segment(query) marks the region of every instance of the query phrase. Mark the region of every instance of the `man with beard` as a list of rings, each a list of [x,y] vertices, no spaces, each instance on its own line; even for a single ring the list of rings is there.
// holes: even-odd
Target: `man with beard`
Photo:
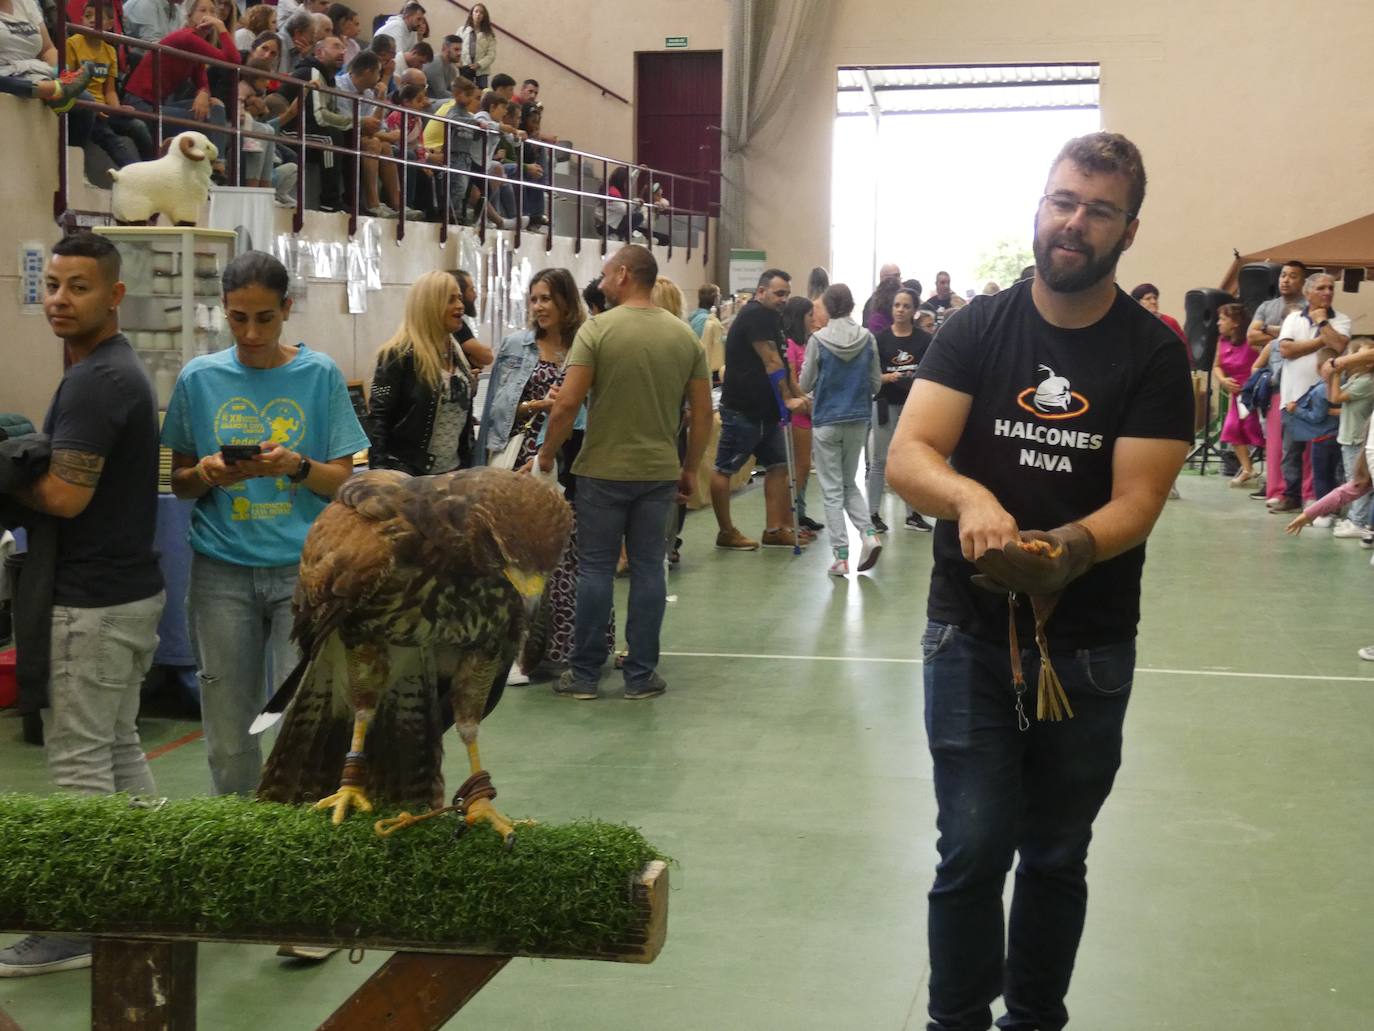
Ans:
[[[1093,821],[1108,794],[1121,758],[1122,726],[1132,683],[1144,546],[1192,441],[1192,391],[1186,355],[1171,331],[1114,284],[1117,260],[1134,240],[1147,182],[1140,154],[1129,139],[1100,132],[1068,142],[1054,162],[1035,219],[1036,276],[952,313],[921,365],[890,449],[887,480],[915,509],[938,517],[923,650],[926,730],[934,762],[940,858],[929,900],[929,1029],[988,1029],[999,993],[1008,1011],[996,1024],[1005,1031],[1059,1031],[1069,1020],[1064,1002],[1086,913],[1086,857]],[[1062,685],[1061,721],[1043,721],[1023,693],[1048,660]],[[1005,938],[1002,897],[1006,874],[1016,852],[1020,858]],[[1046,636],[1040,655],[1030,648],[1038,627]]]

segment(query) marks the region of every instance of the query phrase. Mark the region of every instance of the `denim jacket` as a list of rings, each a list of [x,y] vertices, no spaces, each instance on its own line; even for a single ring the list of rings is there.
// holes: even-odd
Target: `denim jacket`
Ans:
[[[474,459],[475,464],[485,465],[489,451],[500,451],[506,447],[515,421],[516,410],[526,386],[534,372],[539,360],[539,352],[533,329],[526,329],[510,334],[503,340],[492,366]]]
[[[811,422],[815,427],[844,422],[869,422],[873,397],[881,387],[881,371],[876,344],[871,333],[846,316],[832,319],[828,325],[812,335],[808,341],[799,384],[803,392],[815,392]]]

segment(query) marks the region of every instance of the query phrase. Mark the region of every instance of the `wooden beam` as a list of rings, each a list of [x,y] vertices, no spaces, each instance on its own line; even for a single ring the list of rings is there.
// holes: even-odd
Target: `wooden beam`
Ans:
[[[320,1026],[318,1031],[437,1031],[510,961],[507,956],[470,956],[399,952],[389,959]]]
[[[196,1024],[196,944],[192,942],[156,942],[98,938],[93,941],[91,1001],[92,1013],[91,1031],[194,1031]]]

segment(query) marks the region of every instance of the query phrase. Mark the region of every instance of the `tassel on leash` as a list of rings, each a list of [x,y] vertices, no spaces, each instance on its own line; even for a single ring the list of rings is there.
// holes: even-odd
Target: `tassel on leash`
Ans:
[[[1059,593],[1046,595],[1032,595],[1030,599],[1035,619],[1035,639],[1040,657],[1036,705],[1036,720],[1057,722],[1075,717],[1061,681],[1054,668],[1050,657],[1045,628],[1059,600]],[[1014,688],[1016,692],[1018,717],[1022,731],[1029,728],[1021,701],[1026,686],[1016,625],[1016,592],[1008,592],[1010,654]],[[1020,544],[1026,551],[1042,551],[1049,557],[1057,557],[1056,549],[1042,541],[1027,541]]]

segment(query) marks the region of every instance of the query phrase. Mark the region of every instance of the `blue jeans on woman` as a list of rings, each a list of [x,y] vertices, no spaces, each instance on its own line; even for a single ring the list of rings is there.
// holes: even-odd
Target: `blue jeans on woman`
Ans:
[[[1122,729],[1134,671],[1134,640],[1051,655],[1075,716],[1059,723],[1033,720],[1040,656],[1035,648],[1021,650],[1027,685],[1022,701],[1028,720],[1020,719],[1006,645],[973,637],[950,625],[931,621],[923,637],[926,730],[934,763],[940,858],[927,910],[931,965],[928,1031],[986,1031],[991,1022],[991,1003],[1002,994],[1008,1013],[996,1022],[1003,1031],[1060,1031],[1069,1019],[1064,1003],[1087,909],[1086,859],[1093,821],[1109,792],[1121,759]],[[1003,887],[1015,853],[1020,855],[1004,946]]]
[[[235,565],[197,553],[193,555],[188,593],[188,620],[199,671],[202,719],[211,774],[212,794],[252,795],[258,788],[262,764],[260,737],[249,734],[249,728],[269,698],[298,664],[300,651],[290,638],[293,619],[292,600],[298,575],[298,565],[259,568]]]
[[[211,100],[207,121],[208,125],[203,131],[212,144],[216,147],[219,162],[225,160],[227,155],[227,137],[224,131],[212,131],[208,126],[218,126],[222,130],[227,126],[227,118],[224,106],[220,102]],[[160,109],[164,114],[190,120],[195,119],[190,101],[181,101],[163,100]],[[124,102],[137,110],[154,114],[159,108],[140,97],[130,93],[125,95]],[[181,125],[166,126],[165,139],[173,137],[183,131],[191,131]],[[150,133],[155,123],[147,122]]]
[[[611,617],[614,577],[623,537],[629,564],[629,599],[625,633],[629,651],[622,668],[627,686],[647,682],[659,662],[660,634],[666,606],[665,554],[666,550],[665,526],[676,496],[675,481],[620,481],[578,476],[576,491],[578,569],[573,651],[569,664],[575,680],[596,683],[609,654],[606,628]]]

